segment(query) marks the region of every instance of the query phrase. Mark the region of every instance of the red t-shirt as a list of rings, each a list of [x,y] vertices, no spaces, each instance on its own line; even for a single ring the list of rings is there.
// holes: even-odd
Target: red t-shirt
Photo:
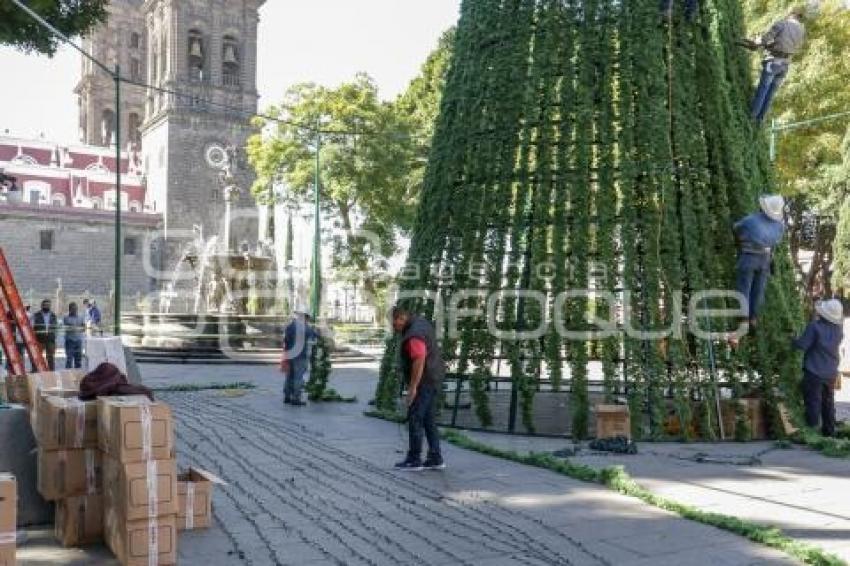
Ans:
[[[424,359],[427,355],[427,346],[424,340],[414,337],[407,341],[405,345],[406,355],[412,360]]]

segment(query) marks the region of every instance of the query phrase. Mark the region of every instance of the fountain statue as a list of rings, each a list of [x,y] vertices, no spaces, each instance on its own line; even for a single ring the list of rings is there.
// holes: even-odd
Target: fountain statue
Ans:
[[[240,347],[278,347],[281,320],[270,314],[274,305],[277,274],[272,246],[257,239],[253,246],[236,240],[235,215],[243,190],[237,179],[239,169],[238,148],[232,147],[211,146],[206,155],[207,164],[216,170],[224,202],[223,218],[217,234],[206,234],[203,226],[194,227],[194,238],[180,248],[170,279],[156,295],[156,300],[149,302],[152,312],[126,314],[122,319],[125,341],[132,346],[172,350],[204,351],[223,350],[222,338],[226,338],[228,349],[235,343]]]

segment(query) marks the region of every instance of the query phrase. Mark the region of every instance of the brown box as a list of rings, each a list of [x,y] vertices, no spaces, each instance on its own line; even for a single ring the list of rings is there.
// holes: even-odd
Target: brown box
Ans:
[[[751,434],[750,440],[761,440],[767,438],[767,433],[766,422],[763,413],[761,399],[746,399],[730,400],[721,400],[722,415],[724,427],[724,437],[728,440],[736,438],[737,423],[736,414],[736,403],[740,406],[743,413],[743,417],[747,423]]]
[[[6,395],[5,397],[7,402],[13,404],[20,404],[29,405],[29,399],[27,381],[27,375],[6,375],[5,380]]]
[[[220,479],[205,470],[191,468],[186,472],[178,475],[178,503],[177,524],[178,530],[190,530],[210,527],[212,522],[212,498],[213,484],[222,483]]]
[[[68,449],[75,448],[98,448],[98,442],[97,405],[95,401],[83,402],[74,397],[66,398],[51,396],[46,396],[39,399],[36,403],[36,408],[32,413],[38,417],[32,420],[33,428],[39,448],[46,450]]]
[[[595,406],[594,410],[596,417],[596,438],[600,439],[621,436],[631,439],[631,432],[629,407],[624,405],[600,405]]]
[[[164,516],[136,521],[128,521],[107,505],[104,518],[104,537],[108,546],[116,556],[123,566],[149,566],[152,562],[160,566],[168,566],[176,564],[177,558],[177,532],[175,515]],[[151,541],[151,532],[157,533],[155,539]],[[156,554],[156,561],[150,560],[151,554]]]
[[[100,449],[111,457],[123,463],[142,462],[148,460],[173,460],[173,425],[170,407],[164,403],[152,402],[145,396],[122,396],[120,397],[102,397],[97,400],[99,425],[98,440]]]
[[[75,496],[102,494],[103,477],[102,460],[101,453],[95,449],[51,450],[38,450],[38,470],[37,487],[40,494],[48,501],[54,501]]]
[[[0,566],[14,566],[15,562],[16,544],[17,494],[17,484],[14,476],[6,473],[0,473]]]
[[[108,509],[115,511],[120,518],[129,521],[146,519],[152,516],[176,515],[178,507],[176,464],[174,460],[154,460],[147,462],[124,464],[110,457],[104,457],[104,480],[106,500],[105,504]],[[151,497],[152,493],[148,486],[155,481],[155,497]],[[154,509],[150,503],[154,503]]]
[[[27,388],[27,404],[34,405],[41,395],[50,395],[66,397],[69,393],[78,392],[80,384],[86,373],[81,370],[61,370],[61,371],[34,373],[26,376]]]
[[[55,528],[55,535],[64,547],[73,547],[99,543],[103,541],[103,497],[99,495],[66,498],[56,502]]]

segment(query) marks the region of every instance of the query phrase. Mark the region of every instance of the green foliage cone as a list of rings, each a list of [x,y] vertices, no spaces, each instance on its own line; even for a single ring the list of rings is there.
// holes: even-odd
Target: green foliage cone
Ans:
[[[771,402],[794,398],[799,361],[786,340],[801,318],[788,250],[780,252],[758,333],[740,352],[732,352],[719,335],[710,341],[696,338],[686,326],[677,331],[696,292],[733,287],[736,252],[730,228],[736,220],[757,208],[757,195],[774,190],[763,134],[757,132],[748,115],[752,76],[747,53],[733,45],[745,33],[739,0],[705,0],[695,23],[686,22],[678,2],[671,22],[662,24],[656,0],[630,2],[533,0],[464,0],[408,256],[417,276],[404,279],[403,291],[426,290],[431,296],[412,302],[425,314],[435,313],[435,296],[449,306],[461,291],[466,292],[457,307],[480,311],[480,315],[446,318],[445,350],[454,370],[471,378],[472,398],[481,427],[493,425],[490,382],[496,376],[513,382],[512,402],[526,431],[534,431],[535,395],[540,388],[568,389],[573,436],[588,436],[592,403],[625,399],[631,407],[634,432],[644,438],[664,438],[671,418],[690,424],[699,412],[702,436],[718,436],[715,382],[731,383],[735,395],[754,392]],[[489,297],[496,296],[496,325],[503,331],[518,331],[517,340],[488,333],[483,311]],[[697,321],[701,330],[719,333],[733,329],[706,317]],[[598,319],[617,321],[618,334],[599,338]],[[557,332],[553,320],[559,317],[570,331],[586,331],[578,338]],[[664,339],[643,340],[634,333],[674,331]],[[603,294],[574,293],[556,301],[565,291],[589,289],[615,296],[614,304]],[[386,362],[378,392],[386,392],[391,379]],[[543,325],[548,330],[541,340],[522,333]],[[723,301],[703,300],[699,308],[729,307]],[[529,298],[528,291],[544,295],[545,302]],[[601,389],[590,382],[602,370]],[[690,426],[681,426],[681,435],[692,435]]]

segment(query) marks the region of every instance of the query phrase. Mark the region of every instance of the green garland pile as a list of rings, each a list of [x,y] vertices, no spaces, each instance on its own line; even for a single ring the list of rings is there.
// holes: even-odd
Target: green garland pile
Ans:
[[[739,0],[703,0],[696,23],[685,22],[679,1],[671,24],[662,23],[657,0],[506,0],[464,0],[409,258],[419,269],[419,278],[404,281],[404,289],[437,292],[448,306],[457,291],[475,290],[457,306],[484,311],[488,296],[502,293],[496,313],[499,329],[524,331],[554,319],[555,296],[572,289],[615,292],[619,305],[572,295],[562,307],[569,330],[594,330],[587,318],[592,313],[607,319],[628,302],[635,330],[654,331],[678,325],[696,291],[733,288],[736,251],[730,226],[757,207],[757,195],[774,191],[764,140],[748,116],[752,85],[749,55],[733,43],[745,33]],[[788,338],[802,319],[787,250],[780,251],[757,336],[736,352],[721,341],[698,340],[687,331],[665,340],[639,340],[622,333],[613,338],[575,342],[559,335],[551,324],[543,340],[500,340],[488,332],[484,316],[461,318],[456,336],[443,342],[453,370],[468,377],[479,425],[492,425],[489,386],[493,376],[509,374],[515,388],[514,405],[526,430],[534,430],[534,396],[541,387],[569,390],[573,437],[587,437],[591,410],[589,362],[599,361],[604,375],[600,385],[602,401],[628,400],[635,438],[662,438],[671,413],[683,423],[701,422],[697,427],[681,426],[684,437],[695,427],[707,438],[719,435],[716,414],[703,408],[715,406],[718,382],[728,384],[736,396],[760,394],[774,423],[779,417],[771,411],[781,401],[795,405],[799,358],[791,353]],[[389,349],[377,395],[382,408],[398,384]],[[515,294],[518,290],[540,292],[549,298],[544,307]],[[413,307],[432,316],[434,301],[421,301]],[[747,432],[740,414],[738,434]],[[716,301],[701,307],[724,308]]]
[[[341,398],[337,399],[339,395],[328,389],[328,381],[332,370],[331,357],[332,349],[330,341],[325,337],[320,335],[310,354],[310,374],[305,387],[309,400],[315,402],[341,400],[345,400]]]

